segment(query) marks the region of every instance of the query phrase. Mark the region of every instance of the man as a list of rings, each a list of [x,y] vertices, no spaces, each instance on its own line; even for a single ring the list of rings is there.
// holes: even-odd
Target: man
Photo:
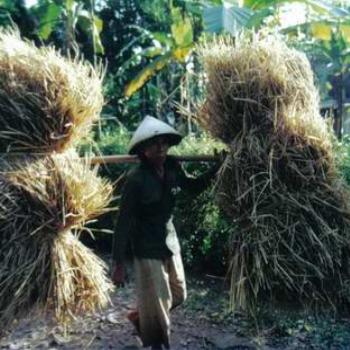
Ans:
[[[132,138],[129,149],[129,154],[137,154],[141,161],[139,165],[129,174],[123,191],[119,215],[113,247],[113,267],[112,278],[115,284],[119,285],[124,283],[124,263],[128,243],[131,244],[134,260],[135,275],[137,296],[137,310],[129,313],[128,317],[134,324],[145,347],[150,346],[155,349],[169,348],[170,322],[169,314],[170,310],[182,303],[186,298],[186,284],[178,239],[172,220],[172,216],[177,192],[182,189],[195,193],[199,193],[206,188],[218,169],[218,165],[196,179],[187,177],[182,169],[175,159],[167,155],[168,148],[181,142],[181,135],[174,129],[165,123],[155,118],[147,116],[138,127]]]

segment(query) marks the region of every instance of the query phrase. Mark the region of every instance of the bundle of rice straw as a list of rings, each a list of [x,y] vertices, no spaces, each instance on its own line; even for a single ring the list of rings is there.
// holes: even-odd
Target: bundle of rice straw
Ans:
[[[8,327],[12,320],[28,313],[34,306],[47,307],[54,310],[59,321],[65,321],[80,312],[92,311],[105,305],[109,299],[108,292],[113,288],[106,275],[106,265],[79,241],[72,231],[84,229],[84,224],[89,220],[104,212],[111,195],[111,185],[97,176],[95,171],[90,170],[88,164],[76,160],[76,155],[47,156],[49,157],[15,164],[1,164],[3,171],[0,177],[0,299],[0,329]]]
[[[102,70],[94,68],[78,59],[64,58],[52,48],[36,48],[33,44],[21,40],[18,32],[0,30],[0,153],[4,153],[0,165],[0,330],[9,327],[12,320],[26,314],[36,306],[40,309],[44,307],[54,311],[58,321],[66,322],[77,313],[96,310],[107,303],[112,285],[107,277],[105,264],[78,240],[77,233],[88,229],[84,226],[88,221],[105,212],[111,197],[112,189],[110,184],[97,176],[97,169],[91,170],[87,162],[79,161],[76,153],[70,151],[90,130],[94,122],[98,120],[103,103],[101,76]]]
[[[42,153],[61,152],[73,146],[90,131],[91,126],[99,117],[103,103],[103,98],[101,85],[102,69],[96,69],[81,61],[65,58],[51,47],[36,48],[34,44],[22,40],[17,32],[13,31],[0,30],[0,153],[9,152],[21,152]]]
[[[304,54],[288,47],[277,39],[256,37],[252,39],[239,38],[235,41],[220,39],[200,48],[207,75],[207,97],[197,114],[199,123],[213,135],[226,143],[230,151],[221,172],[218,182],[218,197],[220,206],[231,218],[236,231],[232,238],[231,293],[233,306],[253,311],[259,300],[298,301],[303,305],[337,305],[347,299],[346,287],[349,276],[347,260],[350,246],[349,225],[350,221],[349,192],[337,173],[332,146],[332,134],[319,114],[318,94],[314,84],[310,65]]]

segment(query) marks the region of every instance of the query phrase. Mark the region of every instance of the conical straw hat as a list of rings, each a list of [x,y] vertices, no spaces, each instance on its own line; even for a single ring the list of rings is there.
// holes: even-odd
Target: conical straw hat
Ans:
[[[140,144],[145,141],[157,136],[164,135],[169,136],[169,143],[171,146],[176,145],[181,141],[182,137],[179,132],[178,132],[173,128],[167,124],[151,116],[146,116],[134,133],[129,145],[129,154],[133,154],[137,153],[137,149]]]

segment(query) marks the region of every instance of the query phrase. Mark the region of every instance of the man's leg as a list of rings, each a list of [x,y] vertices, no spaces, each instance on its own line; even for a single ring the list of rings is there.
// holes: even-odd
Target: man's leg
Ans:
[[[137,309],[135,309],[130,311],[129,311],[127,315],[128,320],[133,324],[138,335],[140,332],[140,328],[139,313]]]
[[[137,293],[140,331],[140,337],[144,346],[162,346],[169,347],[170,325],[169,312],[172,305],[172,296],[169,281],[169,276],[162,260],[154,259],[135,259],[135,273]]]
[[[167,269],[169,276],[169,282],[171,290],[173,302],[172,305],[172,309],[181,304],[186,300],[187,296],[187,290],[186,286],[185,275],[182,260],[180,253],[174,255],[169,259],[167,261]]]

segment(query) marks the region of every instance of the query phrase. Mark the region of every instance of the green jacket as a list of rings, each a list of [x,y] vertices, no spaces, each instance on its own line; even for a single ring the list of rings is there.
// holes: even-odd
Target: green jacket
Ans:
[[[128,175],[122,195],[118,221],[114,235],[113,246],[113,260],[118,263],[122,263],[125,259],[128,243],[131,243],[133,255],[138,258],[164,259],[179,251],[179,246],[174,226],[172,222],[172,214],[175,204],[175,198],[178,191],[182,189],[190,192],[194,194],[198,194],[207,187],[219,167],[217,165],[204,174],[197,178],[187,177],[182,168],[175,159],[169,156],[164,165],[164,179],[160,178],[153,167],[144,160]]]

